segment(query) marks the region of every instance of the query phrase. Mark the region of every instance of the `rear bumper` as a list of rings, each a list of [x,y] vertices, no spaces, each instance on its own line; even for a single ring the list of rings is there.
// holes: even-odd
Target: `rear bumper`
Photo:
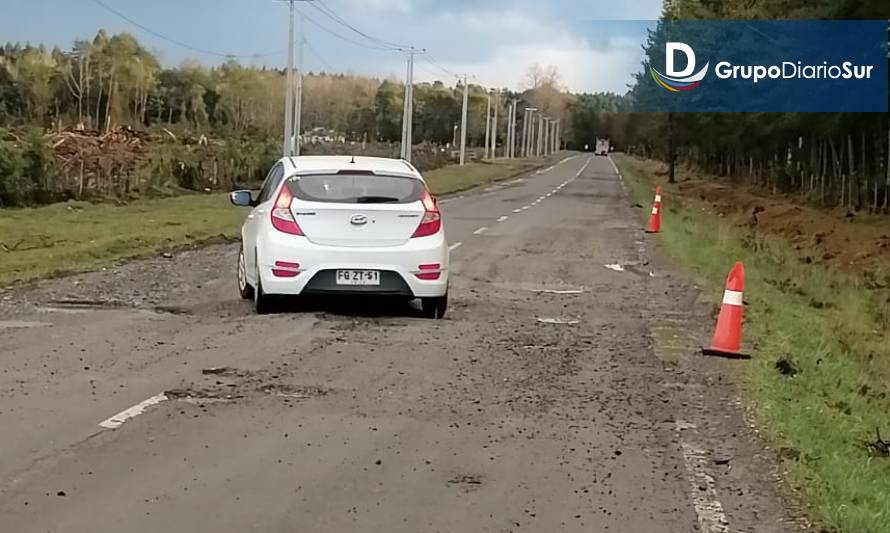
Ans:
[[[263,290],[268,294],[294,295],[307,294],[353,294],[416,297],[437,297],[447,293],[448,281],[449,253],[443,232],[433,236],[413,239],[402,245],[394,247],[369,247],[355,248],[324,246],[312,243],[305,238],[283,234],[273,235],[260,244],[257,257]],[[339,269],[376,270],[381,272],[381,284],[377,286],[349,286],[336,284],[335,272]],[[272,271],[276,260],[299,264],[299,274],[290,278],[275,276]],[[422,280],[417,278],[419,265],[440,264],[441,274],[438,280]]]

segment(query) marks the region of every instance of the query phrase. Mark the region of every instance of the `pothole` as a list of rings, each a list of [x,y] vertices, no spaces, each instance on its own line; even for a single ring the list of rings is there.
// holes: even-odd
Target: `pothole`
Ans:
[[[54,312],[76,312],[130,309],[141,312],[160,314],[185,315],[192,313],[187,307],[167,305],[151,306],[144,306],[137,304],[116,300],[83,299],[71,298],[66,299],[54,300],[47,301],[47,305],[38,308],[43,311]]]
[[[83,299],[73,298],[65,298],[67,299],[51,300],[47,302],[50,308],[81,310],[113,310],[128,307],[124,302],[116,300]]]
[[[479,474],[459,474],[448,480],[448,484],[461,487],[465,492],[469,492],[477,490],[483,486],[485,480],[483,475]]]
[[[316,386],[306,386],[282,384],[270,384],[259,388],[263,392],[275,396],[294,399],[308,399],[318,397],[325,396],[331,391],[328,388]]]
[[[251,396],[262,394],[288,399],[302,400],[324,396],[330,393],[331,389],[315,385],[302,385],[281,382],[286,377],[272,371],[253,371],[224,366],[206,368],[202,370],[202,378],[189,386],[165,392],[170,399],[195,403],[231,402]]]
[[[218,402],[233,401],[244,397],[245,396],[234,391],[230,392],[225,389],[213,387],[188,387],[186,388],[172,389],[165,392],[165,395],[171,400],[178,400],[192,402],[198,402],[213,401]]]
[[[21,321],[10,320],[6,321],[0,321],[0,330],[9,329],[28,329],[33,328],[48,327],[53,325],[47,322],[31,321]]]

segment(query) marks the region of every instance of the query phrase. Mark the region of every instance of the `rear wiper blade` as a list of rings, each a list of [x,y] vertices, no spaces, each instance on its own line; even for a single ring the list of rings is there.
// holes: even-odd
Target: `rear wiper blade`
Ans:
[[[355,203],[385,203],[398,202],[401,200],[398,198],[383,196],[363,196],[355,199]]]

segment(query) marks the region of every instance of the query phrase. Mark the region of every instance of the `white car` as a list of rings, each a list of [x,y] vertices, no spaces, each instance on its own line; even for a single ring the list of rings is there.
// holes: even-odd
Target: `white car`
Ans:
[[[424,316],[442,319],[447,309],[449,252],[436,199],[430,193],[420,173],[408,162],[394,159],[340,156],[283,157],[270,170],[257,197],[245,190],[231,192],[230,199],[233,204],[252,208],[242,228],[242,244],[238,262],[238,284],[241,297],[254,300],[258,314],[270,311],[270,297],[281,295],[377,295],[419,299]]]

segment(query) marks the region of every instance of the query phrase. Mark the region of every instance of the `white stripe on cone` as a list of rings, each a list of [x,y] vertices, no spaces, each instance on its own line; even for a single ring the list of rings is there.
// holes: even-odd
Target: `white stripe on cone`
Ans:
[[[739,291],[735,291],[726,289],[724,293],[723,302],[724,305],[743,306],[743,293]]]
[[[660,203],[662,200],[662,199],[661,195],[655,195],[655,201],[656,203]]]
[[[658,214],[658,206],[653,206],[652,213],[654,215]]]

